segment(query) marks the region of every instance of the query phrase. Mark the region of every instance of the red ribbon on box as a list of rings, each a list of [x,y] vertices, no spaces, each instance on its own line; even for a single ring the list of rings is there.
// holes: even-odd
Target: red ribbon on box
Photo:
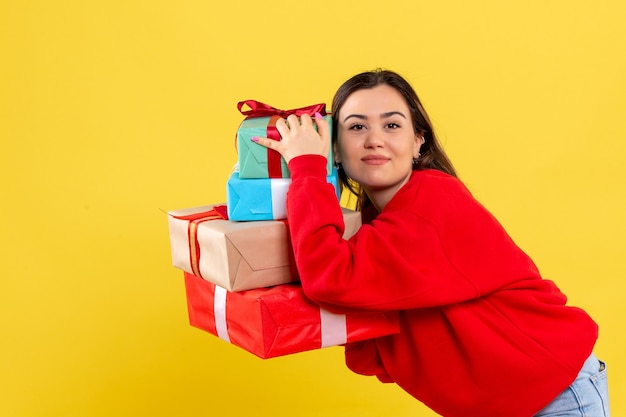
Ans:
[[[282,168],[281,159],[282,157],[278,151],[272,150],[268,148],[267,151],[268,173],[268,178],[282,178]],[[276,123],[281,117],[277,115],[272,115],[267,126],[266,133],[267,138],[277,141],[281,140],[280,134],[276,127]]]
[[[197,232],[199,224],[207,221],[216,220],[228,220],[227,212],[227,208],[224,204],[218,206],[214,206],[212,210],[180,216],[171,216],[177,219],[189,221],[188,228],[188,239],[190,259],[190,263],[192,271],[197,277],[202,277],[199,266],[201,253],[199,243],[197,237]]]
[[[238,103],[237,107],[240,112],[248,118],[261,117],[270,117],[266,132],[266,137],[273,140],[280,141],[280,135],[276,128],[276,122],[281,118],[285,118],[290,115],[293,114],[299,117],[304,114],[312,116],[317,112],[324,116],[327,114],[325,104],[321,103],[299,108],[287,110],[281,110],[255,100],[246,100]],[[281,156],[276,150],[267,149],[268,173],[268,178],[282,178]],[[251,110],[242,110],[244,105],[248,106]]]
[[[307,114],[313,117],[317,111],[323,116],[327,114],[324,103],[321,103],[300,108],[285,110],[278,109],[255,100],[246,100],[239,102],[237,106],[239,111],[248,118],[272,116],[278,116],[284,118],[292,114],[299,116]],[[246,105],[251,109],[245,111],[241,109]]]

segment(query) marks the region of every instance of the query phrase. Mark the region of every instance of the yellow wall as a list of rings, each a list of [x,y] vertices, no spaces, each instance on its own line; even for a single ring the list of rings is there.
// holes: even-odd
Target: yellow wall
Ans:
[[[235,108],[239,100],[255,99],[283,108],[330,101],[337,86],[354,73],[383,66],[405,74],[418,90],[460,174],[481,201],[496,214],[517,241],[534,258],[545,276],[555,280],[574,303],[587,309],[602,327],[596,354],[609,362],[613,414],[625,415],[626,370],[624,325],[626,205],[626,54],[625,4],[617,0],[592,2],[566,0],[514,2],[491,0],[445,2],[368,0],[267,3],[258,1],[26,1],[4,2],[0,6],[0,231],[2,236],[0,270],[0,416],[210,416],[222,412],[231,415],[284,416],[429,416],[434,415],[396,387],[352,374],[343,366],[342,349],[334,348],[264,361],[188,325],[181,271],[172,268],[165,210],[225,201],[225,181],[236,158],[233,136],[242,117]]]

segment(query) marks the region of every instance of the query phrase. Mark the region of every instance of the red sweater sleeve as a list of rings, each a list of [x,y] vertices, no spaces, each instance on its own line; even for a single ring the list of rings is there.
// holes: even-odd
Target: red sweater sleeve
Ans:
[[[421,174],[400,190],[371,224],[366,224],[349,240],[342,240],[343,222],[341,211],[332,186],[326,183],[324,158],[317,156],[302,156],[291,160],[289,165],[292,181],[287,199],[288,216],[294,252],[304,291],[312,299],[321,304],[376,310],[399,310],[451,304],[475,298],[516,281],[539,277],[534,264],[511,240],[494,218],[477,202],[457,179],[438,172]]]
[[[349,343],[345,344],[345,358],[346,366],[355,373],[368,376],[376,376],[381,382],[388,383],[393,382],[383,365],[374,339],[370,339],[364,341]]]

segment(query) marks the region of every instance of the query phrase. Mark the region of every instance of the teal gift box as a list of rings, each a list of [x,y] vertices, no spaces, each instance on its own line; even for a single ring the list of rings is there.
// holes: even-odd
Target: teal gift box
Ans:
[[[282,220],[287,218],[286,205],[286,198],[288,189],[291,182],[291,178],[277,178],[247,179],[241,178],[239,171],[233,171],[227,182],[227,214],[229,220],[236,221]],[[340,199],[337,170],[332,168],[331,175],[327,176],[327,182],[335,188],[337,198]]]
[[[290,114],[295,114],[299,116],[306,113],[314,117],[314,112],[326,113],[324,104],[319,104],[299,109],[287,110],[280,110],[256,101],[249,100],[238,104],[240,112],[248,117],[240,125],[237,132],[237,147],[239,167],[239,178],[244,179],[275,178],[289,178],[290,174],[287,164],[278,152],[264,147],[252,141],[251,137],[266,137],[272,139],[279,140],[280,136],[275,127],[276,121],[281,118],[285,118]],[[331,176],[333,168],[333,152],[331,146],[327,158],[327,174]],[[327,115],[323,117],[328,123],[332,134],[332,118]],[[244,104],[248,105],[252,110],[246,111],[240,111]]]

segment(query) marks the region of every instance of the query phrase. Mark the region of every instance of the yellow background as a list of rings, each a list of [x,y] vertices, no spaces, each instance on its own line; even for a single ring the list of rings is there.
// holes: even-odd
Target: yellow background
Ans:
[[[625,415],[626,369],[625,303],[626,121],[626,7],[622,1],[531,0],[523,2],[479,1],[376,1],[370,0],[298,2],[222,1],[76,1],[4,1],[0,7],[0,224],[1,240],[0,285],[0,415],[9,417],[62,416],[213,416],[223,413],[239,416],[428,416],[435,415],[398,388],[350,373],[344,366],[342,349],[332,348],[264,361],[188,325],[182,273],[172,267],[165,211],[225,201],[225,182],[236,157],[234,135],[242,117],[235,108],[238,101],[253,98],[283,109],[330,100],[339,84],[357,72],[383,66],[400,72],[414,84],[463,180],[536,262],[545,276],[556,281],[573,303],[586,309],[602,327],[596,353],[608,362],[614,416]]]

